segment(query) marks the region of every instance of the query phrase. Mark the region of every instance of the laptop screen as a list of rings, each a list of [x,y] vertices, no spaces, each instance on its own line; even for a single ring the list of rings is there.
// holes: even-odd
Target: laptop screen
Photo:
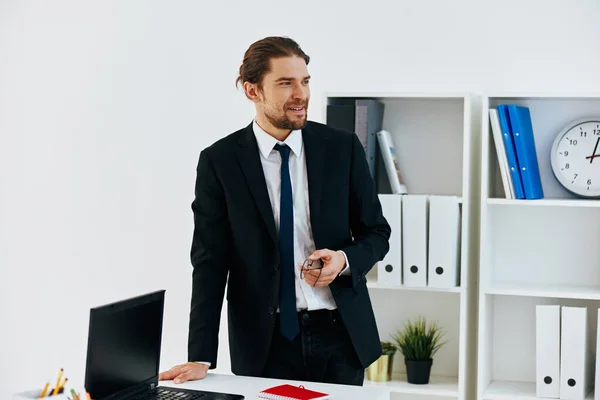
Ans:
[[[93,399],[102,399],[124,391],[133,390],[136,385],[142,386],[157,381],[159,367],[164,301],[164,290],[94,308],[90,311],[90,318],[85,385]]]

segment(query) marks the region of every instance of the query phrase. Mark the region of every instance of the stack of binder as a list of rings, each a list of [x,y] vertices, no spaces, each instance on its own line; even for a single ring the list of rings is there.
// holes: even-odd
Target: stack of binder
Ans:
[[[587,308],[555,305],[536,305],[536,396],[542,398],[548,398],[578,400],[584,400],[591,390],[590,370],[593,360],[588,347],[587,334],[588,329],[587,320]],[[596,384],[598,384],[598,357],[596,363]]]
[[[459,286],[460,282],[460,199],[456,196],[415,194],[380,194],[379,198],[382,205],[383,213],[391,227],[390,250],[377,266],[377,279],[379,284],[386,286],[432,287],[447,288]]]
[[[376,182],[377,165],[376,160],[377,141],[376,136],[377,132],[381,130],[383,124],[384,104],[376,99],[348,98],[330,98],[327,107],[326,115],[327,125],[331,127],[349,132],[355,133],[359,139],[363,147],[372,179]]]
[[[540,199],[544,197],[539,168],[532,124],[529,108],[512,104],[499,104],[496,109],[489,109],[490,122],[498,158],[500,171],[506,198],[511,199]]]

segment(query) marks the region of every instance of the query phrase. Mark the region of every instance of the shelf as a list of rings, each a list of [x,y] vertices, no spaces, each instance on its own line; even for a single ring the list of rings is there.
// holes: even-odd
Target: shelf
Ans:
[[[486,97],[502,102],[513,101],[517,99],[520,101],[529,100],[541,100],[545,101],[562,100],[596,100],[600,98],[600,92],[521,92],[503,93],[501,92],[495,93],[487,92]]]
[[[519,382],[497,381],[492,381],[483,394],[483,400],[537,400],[542,398],[536,397],[535,383],[531,382]],[[588,399],[594,399],[593,391],[585,397]]]
[[[458,397],[458,381],[457,377],[431,376],[429,384],[423,385],[411,384],[406,381],[406,375],[399,375],[393,374],[393,381],[383,382],[374,382],[370,381],[365,378],[364,382],[364,386],[388,388],[392,392],[396,392],[406,394],[410,394],[431,396],[452,397]]]
[[[547,207],[579,207],[600,208],[600,200],[572,199],[547,199],[525,200],[494,198],[490,198],[486,200],[488,205],[522,206]]]
[[[366,286],[370,289],[392,290],[415,291],[431,292],[454,293],[462,293],[462,287],[438,288],[440,287],[424,287],[400,286],[396,286],[380,284],[376,282],[368,282]]]
[[[551,150],[557,135],[574,121],[589,115],[596,115],[600,105],[598,93],[498,93],[485,95],[482,106],[480,154],[481,168],[481,191],[478,265],[479,279],[477,376],[478,400],[543,400],[536,396],[536,347],[539,343],[537,334],[537,305],[585,307],[592,311],[597,309],[600,299],[600,272],[598,268],[600,231],[596,222],[600,214],[600,198],[586,198],[572,194],[557,180],[552,167]],[[501,144],[497,147],[489,111],[501,104],[512,104],[529,108],[540,180],[544,196],[540,199],[506,199],[501,163],[498,158],[507,152]],[[596,321],[593,315],[588,318],[586,338],[592,348],[596,339]],[[584,398],[593,400],[594,394],[590,393]]]
[[[485,290],[485,294],[500,295],[537,297],[552,298],[576,299],[591,300],[600,300],[600,286],[570,285],[548,284],[538,284],[505,283],[501,284],[493,284]]]
[[[360,92],[326,92],[323,111],[326,118],[331,115],[331,124],[339,124],[343,130],[356,125],[357,116],[367,111],[379,119],[379,111],[374,114],[349,99],[377,99],[383,107],[383,119],[376,124],[391,134],[397,152],[396,157],[409,194],[418,195],[456,196],[460,207],[460,235],[460,243],[469,246],[475,239],[469,234],[477,208],[470,201],[478,191],[473,185],[478,181],[475,142],[478,134],[473,113],[477,110],[470,93]],[[392,280],[377,279],[380,263],[376,263],[365,277],[380,337],[384,340],[396,331],[404,321],[419,315],[439,322],[448,332],[447,338],[453,343],[441,351],[436,362],[437,367],[429,385],[408,384],[405,376],[394,374],[391,382],[370,382],[365,378],[365,386],[377,386],[401,397],[414,398],[420,395],[430,399],[434,397],[466,400],[466,391],[462,389],[474,382],[475,376],[467,376],[466,362],[459,362],[471,358],[468,338],[475,337],[476,323],[467,324],[474,315],[466,303],[467,297],[462,295],[475,279],[467,273],[476,268],[468,252],[461,252],[458,261],[460,287],[417,287],[393,284]],[[379,195],[391,201],[400,195],[391,194],[390,181],[384,168],[377,168],[374,180]],[[395,209],[388,220],[397,237],[390,238],[390,248],[396,250],[402,245],[402,223],[394,218]],[[401,268],[401,259],[392,253],[393,262],[395,274]],[[370,154],[369,141],[364,141],[365,151]],[[444,170],[444,174],[431,174],[432,170]],[[381,155],[381,150],[378,146],[374,152]]]
[[[392,99],[396,98],[401,99],[425,99],[430,100],[459,99],[463,100],[469,96],[469,93],[465,92],[430,92],[432,93],[424,92],[326,92],[325,94],[326,98],[367,98],[388,99]]]
[[[382,193],[378,193],[378,195],[393,196],[403,196],[406,194],[400,194]],[[464,203],[463,198],[462,196],[457,196],[457,203],[461,205]],[[438,194],[434,193],[408,193],[411,194],[420,194],[434,196]]]

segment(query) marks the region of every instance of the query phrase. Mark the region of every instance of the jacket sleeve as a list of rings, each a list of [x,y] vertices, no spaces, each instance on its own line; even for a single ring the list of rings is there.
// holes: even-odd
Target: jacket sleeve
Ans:
[[[191,247],[192,281],[191,307],[190,312],[188,346],[188,361],[205,361],[210,363],[210,369],[214,369],[217,365],[218,338],[222,306],[229,267],[228,255],[231,241],[226,203],[223,189],[207,152],[205,150],[200,154],[197,170],[195,189],[195,197],[192,203],[194,222],[193,238]]]
[[[346,254],[350,268],[353,286],[357,285],[377,262],[383,259],[389,250],[389,240],[391,233],[391,228],[384,216],[374,182],[370,175],[368,166],[362,145],[356,135],[352,135],[352,154],[351,158],[349,215],[351,232],[353,237],[353,243],[349,246],[342,249]]]

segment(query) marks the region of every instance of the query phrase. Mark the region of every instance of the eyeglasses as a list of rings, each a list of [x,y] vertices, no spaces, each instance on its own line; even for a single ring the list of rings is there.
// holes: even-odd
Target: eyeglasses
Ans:
[[[307,273],[313,270],[318,270],[319,274],[316,279],[313,285],[314,288],[320,277],[323,266],[319,259],[315,265],[312,260],[305,259],[302,265],[302,268],[300,272],[301,279],[304,280]]]

